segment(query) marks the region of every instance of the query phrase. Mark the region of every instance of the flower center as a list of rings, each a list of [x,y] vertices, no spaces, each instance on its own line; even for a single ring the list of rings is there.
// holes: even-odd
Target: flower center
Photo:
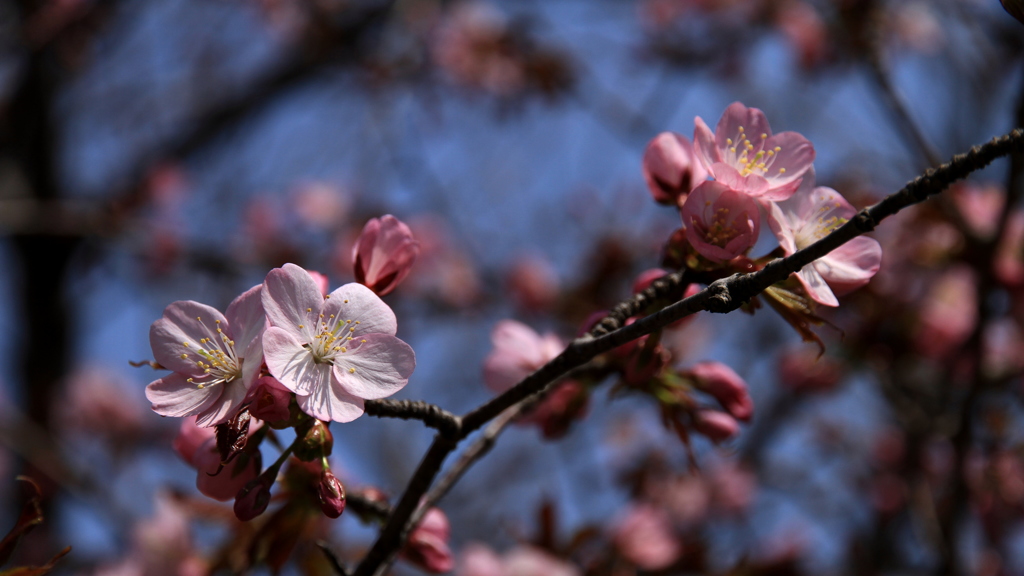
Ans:
[[[361,321],[349,319],[343,320],[333,314],[326,316],[320,312],[319,317],[319,325],[314,334],[312,341],[303,346],[311,352],[315,363],[333,365],[338,357],[356,349],[367,340],[360,339],[354,346],[350,343],[355,339],[353,335]],[[349,368],[349,372],[354,372],[355,368]],[[306,312],[313,312],[310,307]],[[300,330],[305,326],[299,325]]]
[[[771,149],[764,150],[764,143],[768,137],[767,133],[761,133],[760,141],[756,147],[748,137],[743,126],[739,126],[736,138],[727,138],[726,142],[730,154],[731,164],[739,169],[741,175],[746,176],[753,174],[767,176],[769,170],[775,162],[781,149],[778,145]],[[777,175],[786,173],[786,168],[778,168]]]
[[[695,219],[694,224],[707,243],[715,246],[724,247],[733,239],[739,235],[740,231],[729,218],[730,209],[722,207],[714,210],[711,218],[707,219],[703,222],[699,222]],[[706,206],[710,207],[712,203],[708,202]]]
[[[243,359],[237,356],[235,350],[235,342],[225,334],[220,326],[221,320],[215,320],[215,333],[204,324],[200,316],[196,318],[210,334],[206,337],[201,338],[195,352],[200,358],[196,360],[196,365],[203,373],[202,377],[186,379],[190,383],[194,383],[200,389],[210,386],[229,382],[241,376],[242,372],[241,366]],[[189,358],[189,353],[184,353],[180,356],[184,359]],[[194,348],[187,342],[183,342],[186,348]]]

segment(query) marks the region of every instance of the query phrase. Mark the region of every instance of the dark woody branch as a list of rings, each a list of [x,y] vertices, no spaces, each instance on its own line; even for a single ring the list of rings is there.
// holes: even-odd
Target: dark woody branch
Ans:
[[[393,418],[421,420],[425,425],[436,429],[446,436],[458,436],[461,428],[461,418],[437,406],[423,401],[403,400],[369,400],[365,402],[365,413],[370,416],[385,418]]]
[[[914,179],[896,193],[861,211],[848,222],[815,243],[784,258],[776,259],[757,272],[735,275],[715,281],[697,294],[678,301],[644,317],[627,326],[622,326],[625,318],[644,309],[656,299],[671,294],[681,295],[687,283],[686,273],[676,273],[656,282],[648,289],[620,305],[589,334],[575,340],[562,353],[512,388],[461,418],[462,426],[454,436],[438,435],[412,477],[408,486],[373,546],[355,571],[355,576],[368,576],[386,571],[390,559],[402,545],[411,528],[422,497],[427,494],[447,455],[457,447],[459,441],[519,403],[536,394],[541,394],[559,378],[597,356],[628,342],[649,334],[698,311],[705,310],[715,313],[730,313],[775,283],[779,282],[852,239],[874,229],[881,221],[905,208],[941,192],[953,183],[1024,146],[1024,130],[1018,128],[981,146],[973,147],[968,153],[955,156],[951,161]]]

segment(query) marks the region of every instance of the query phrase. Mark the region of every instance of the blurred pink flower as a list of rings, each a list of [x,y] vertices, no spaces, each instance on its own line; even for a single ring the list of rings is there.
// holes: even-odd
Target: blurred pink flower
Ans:
[[[1017,210],[1011,213],[1007,222],[1005,231],[996,250],[993,266],[993,271],[997,279],[1006,286],[1016,288],[1024,285],[1024,212]]]
[[[780,3],[774,17],[776,26],[787,38],[793,46],[796,52],[800,66],[804,68],[811,68],[824,61],[829,49],[829,31],[826,23],[817,8],[802,0],[789,0]]]
[[[694,145],[697,158],[715,179],[760,200],[780,201],[790,197],[797,189],[807,170],[811,168],[815,155],[814,148],[808,140],[796,132],[785,132],[773,135],[765,115],[758,108],[748,108],[736,101],[726,109],[713,132],[699,116],[695,120]]]
[[[266,363],[271,374],[287,388],[296,393],[299,406],[304,412],[321,420],[351,421],[363,414],[363,400],[389,397],[405,386],[415,366],[415,354],[409,345],[395,337],[397,323],[394,313],[377,295],[361,284],[348,283],[324,297],[306,270],[294,264],[286,264],[269,272],[263,286],[263,304],[269,324],[263,339]]]
[[[707,437],[716,444],[726,441],[738,435],[740,430],[739,425],[735,419],[729,414],[715,410],[707,409],[698,409],[693,416],[693,427],[695,431]]]
[[[686,371],[693,377],[696,387],[716,398],[725,410],[735,418],[742,421],[749,421],[753,414],[754,404],[749,394],[746,382],[734,371],[727,365],[717,362],[701,362],[693,366]]]
[[[419,245],[414,238],[410,227],[393,216],[389,214],[368,221],[352,249],[352,258],[355,280],[382,296],[388,294],[400,284],[409,273],[420,251]]]
[[[664,511],[647,504],[632,505],[614,524],[612,540],[622,556],[643,570],[662,570],[673,564],[682,555],[683,547],[673,530],[670,518]]]
[[[550,333],[541,336],[524,324],[511,320],[503,320],[496,325],[491,334],[491,338],[494,348],[484,362],[484,379],[489,388],[498,393],[504,392],[555,357],[565,349],[565,343],[555,335]]]
[[[706,480],[712,491],[712,501],[714,509],[721,514],[740,514],[746,511],[752,503],[757,493],[757,479],[755,475],[749,468],[734,462],[721,462],[708,470]]]
[[[261,302],[262,286],[255,286],[233,300],[224,315],[212,307],[192,301],[175,301],[165,309],[163,317],[154,322],[150,330],[150,341],[155,360],[173,373],[148,385],[145,392],[154,411],[164,416],[183,417],[197,414],[197,423],[202,426],[211,426],[229,420],[242,404],[263,363],[262,334],[266,323]]]
[[[773,203],[769,206],[768,221],[785,254],[789,255],[812,244],[844,224],[856,214],[856,210],[835,190],[825,187],[811,188],[809,179],[788,201],[779,204]],[[864,285],[873,277],[880,267],[882,254],[881,247],[877,241],[860,235],[830,253],[806,266],[797,273],[797,277],[811,298],[823,305],[838,306],[836,295],[843,295]]]
[[[505,276],[505,283],[514,301],[519,308],[527,311],[538,312],[550,309],[556,302],[559,292],[559,284],[558,275],[549,261],[541,256],[533,255],[526,255],[516,258]]]
[[[144,408],[138,403],[141,399],[134,396],[129,386],[116,372],[96,367],[79,368],[69,377],[65,385],[65,393],[58,409],[62,416],[62,422],[79,431],[101,436],[117,445],[143,440],[144,420]]]
[[[448,544],[450,533],[449,522],[446,515],[439,508],[430,508],[426,513],[418,526],[413,530],[401,552],[403,558],[427,572],[437,574],[451,571],[454,566],[454,558]]]
[[[211,438],[205,442],[194,452],[190,463],[198,470],[196,485],[198,490],[206,496],[221,501],[232,500],[245,485],[259,475],[261,464],[260,459],[242,454],[221,468],[220,454],[216,446],[216,440]]]
[[[680,206],[691,191],[707,179],[708,173],[703,164],[695,157],[692,143],[687,137],[671,132],[663,132],[654,137],[648,144],[643,157],[642,166],[643,174],[650,192],[655,201],[662,204]]]
[[[456,576],[581,576],[582,572],[577,567],[551,555],[536,547],[524,545],[517,546],[501,557],[483,544],[471,543],[465,547],[460,555],[459,567],[456,572]]]
[[[304,224],[320,229],[328,229],[340,227],[344,222],[352,204],[352,198],[343,188],[328,182],[315,181],[304,183],[293,190],[290,204],[294,207],[295,213]]]
[[[183,419],[179,427],[179,431],[174,440],[172,446],[176,453],[188,464],[194,468],[199,467],[195,460],[195,455],[198,449],[209,440],[214,439],[216,434],[215,428],[211,427],[200,427],[191,419]]]
[[[914,346],[919,353],[934,359],[942,359],[966,341],[977,324],[977,280],[972,270],[967,265],[960,265],[949,269],[936,279],[921,303],[918,312],[918,323],[914,336]]]
[[[758,205],[750,196],[716,181],[706,181],[692,191],[681,208],[681,214],[687,239],[693,248],[704,257],[714,262],[723,262],[745,253],[756,243],[760,228],[760,217]]]
[[[992,183],[984,184],[968,181],[954,184],[951,188],[950,192],[955,205],[973,234],[984,239],[991,238],[996,231],[996,227],[1005,202],[1005,192],[1002,186]]]

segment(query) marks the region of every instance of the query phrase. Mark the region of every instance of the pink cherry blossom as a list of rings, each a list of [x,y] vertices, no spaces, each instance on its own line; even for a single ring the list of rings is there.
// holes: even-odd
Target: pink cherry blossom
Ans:
[[[405,546],[401,552],[401,556],[417,566],[430,573],[445,573],[451,571],[454,566],[454,557],[449,547],[450,527],[448,519],[444,512],[437,508],[430,508],[426,513],[420,523],[411,533]]]
[[[459,568],[456,572],[456,576],[579,576],[583,573],[577,567],[551,555],[547,552],[533,546],[521,545],[509,551],[502,557],[483,544],[470,543],[463,550],[460,556]]]
[[[419,245],[414,238],[409,226],[389,214],[368,221],[352,249],[352,259],[356,281],[368,287],[379,295],[384,295],[392,291],[408,274],[420,251]]]
[[[726,411],[738,420],[749,421],[753,414],[754,406],[749,394],[746,382],[734,371],[727,365],[717,362],[702,362],[691,367],[688,371],[695,381],[697,387],[716,398]]]
[[[747,195],[720,182],[707,180],[691,192],[681,209],[681,215],[686,231],[687,240],[696,251],[713,262],[723,262],[745,253],[756,243],[760,228],[760,216],[757,202]]]
[[[856,210],[835,190],[825,187],[812,188],[806,184],[790,199],[779,204],[772,203],[769,207],[768,221],[786,256],[812,244],[845,223],[856,214]],[[850,292],[867,283],[879,269],[881,261],[881,247],[876,240],[861,236],[852,240],[800,270],[796,275],[811,298],[823,305],[838,306],[836,296]]]
[[[681,205],[690,191],[708,178],[708,173],[704,166],[695,156],[693,146],[687,137],[671,132],[663,132],[654,137],[648,144],[643,157],[642,169],[649,190],[655,201],[662,204]]]
[[[555,335],[550,333],[541,336],[529,327],[519,322],[511,320],[505,320],[498,323],[493,330],[491,336],[494,349],[484,362],[484,379],[489,388],[498,393],[504,392],[555,357],[565,349],[565,343]]]
[[[150,342],[156,362],[174,373],[149,384],[145,392],[154,411],[164,416],[182,417],[196,415],[199,426],[211,426],[229,420],[242,404],[263,363],[262,335],[266,322],[261,301],[262,286],[254,286],[232,301],[224,315],[212,307],[192,301],[175,301],[165,309],[163,317],[154,322],[150,330]]]
[[[221,501],[226,501],[234,499],[239,491],[250,481],[256,479],[260,472],[260,459],[245,455],[241,455],[222,467],[219,452],[217,448],[215,439],[210,439],[198,448],[192,456],[191,463],[197,470],[196,486],[199,491],[206,496]]]
[[[643,570],[652,571],[664,569],[673,564],[682,555],[682,545],[673,532],[671,520],[666,512],[649,504],[633,505],[616,524],[612,538],[616,547],[625,558]]]
[[[264,282],[263,303],[269,324],[263,339],[267,367],[273,376],[297,396],[299,407],[308,414],[325,421],[349,422],[363,414],[364,400],[388,397],[404,387],[415,367],[415,355],[410,346],[396,337],[397,323],[394,313],[376,294],[362,284],[348,283],[324,297],[307,271],[293,263],[270,271]]]
[[[765,115],[758,108],[748,108],[737,101],[725,110],[713,133],[700,116],[695,119],[694,145],[696,156],[715,179],[726,181],[729,185],[761,200],[779,201],[788,198],[795,192],[807,170],[811,167],[815,156],[814,148],[808,140],[796,132],[785,132],[773,135]]]

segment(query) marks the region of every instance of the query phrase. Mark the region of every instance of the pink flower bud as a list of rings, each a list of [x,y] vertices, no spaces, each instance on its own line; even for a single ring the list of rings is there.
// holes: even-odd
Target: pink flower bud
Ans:
[[[337,518],[343,513],[346,503],[345,492],[343,486],[334,474],[329,469],[323,471],[317,486],[317,493],[322,511],[328,518]]]
[[[432,508],[427,511],[419,525],[411,533],[405,546],[401,552],[403,558],[424,570],[431,573],[442,573],[449,572],[454,566],[454,558],[448,544],[450,532],[449,522],[445,514],[438,508]]]
[[[293,394],[275,378],[271,376],[265,376],[256,381],[250,396],[249,412],[251,416],[271,423],[285,421],[290,418],[290,411],[289,406]]]
[[[327,426],[322,421],[313,419],[311,424],[298,428],[296,433],[302,437],[295,445],[294,452],[295,457],[302,461],[307,462],[319,460],[331,454],[333,447],[333,436]]]
[[[668,132],[663,132],[654,137],[648,144],[643,157],[642,169],[649,191],[656,202],[669,205],[680,205],[692,189],[707,179],[708,173],[702,164],[695,158],[693,146],[688,138],[679,134]]]
[[[689,371],[694,379],[697,388],[715,397],[726,411],[735,418],[742,421],[749,421],[752,416],[754,407],[744,380],[729,367],[719,362],[702,362],[693,366]]]
[[[263,513],[268,506],[271,496],[270,490],[276,479],[277,468],[272,468],[262,474],[257,478],[249,482],[237,493],[233,509],[236,517],[242,521],[249,521]]]
[[[420,251],[419,245],[415,240],[409,227],[391,214],[368,221],[352,249],[352,257],[355,277],[358,282],[364,284],[379,295],[384,295],[392,291],[408,274]]]
[[[735,419],[728,414],[714,410],[702,409],[696,412],[693,417],[693,427],[695,431],[707,437],[713,442],[717,444],[732,438],[739,433],[739,426]]]

